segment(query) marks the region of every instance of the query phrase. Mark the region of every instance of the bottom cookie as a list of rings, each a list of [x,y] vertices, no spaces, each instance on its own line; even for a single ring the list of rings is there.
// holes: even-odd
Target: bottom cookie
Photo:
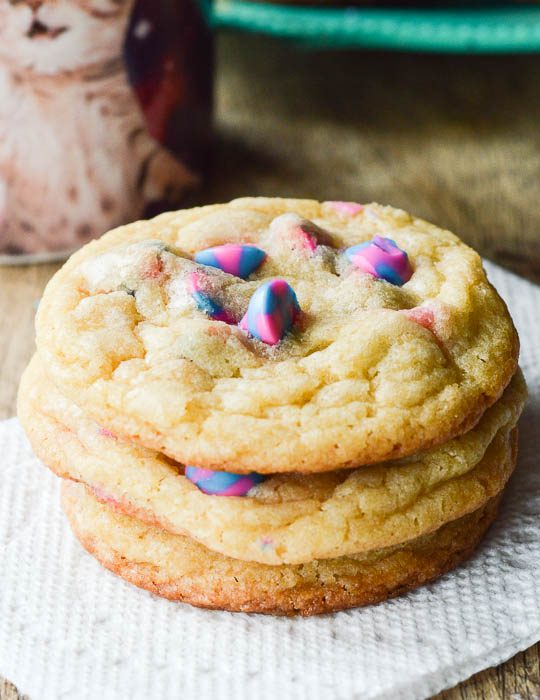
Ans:
[[[470,556],[496,515],[499,497],[488,500],[481,508],[466,516],[445,525],[436,531],[402,545],[354,556],[314,561],[306,564],[273,566],[233,559],[211,551],[191,539],[178,535],[172,535],[127,516],[116,513],[95,499],[83,485],[66,481],[62,487],[63,506],[74,532],[84,547],[106,567],[129,582],[164,597],[202,607],[247,612],[312,615],[376,603],[408,591],[436,578],[455,567]]]

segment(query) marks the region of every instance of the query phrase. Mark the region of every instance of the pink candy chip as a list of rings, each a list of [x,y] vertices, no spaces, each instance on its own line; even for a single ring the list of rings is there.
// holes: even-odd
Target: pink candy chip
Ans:
[[[328,238],[328,234],[314,223],[293,213],[289,213],[278,216],[271,222],[270,229],[273,238],[278,241],[280,245],[301,253],[309,257],[313,255],[318,245],[327,243]]]
[[[113,507],[119,508],[123,505],[120,501],[109,495],[100,487],[94,487],[96,486],[90,488],[97,499],[101,502],[109,505]]]
[[[296,237],[299,241],[302,248],[312,254],[315,250],[317,246],[317,241],[315,236],[307,231],[301,226],[297,226],[295,230]]]
[[[332,209],[340,213],[347,214],[345,215],[353,216],[360,212],[364,210],[364,206],[358,203],[353,202],[341,201],[328,201],[324,203]]]
[[[435,319],[433,310],[427,307],[414,307],[403,312],[406,317],[427,329],[432,330]]]
[[[189,293],[192,294],[201,291],[205,289],[205,276],[202,274],[197,272],[193,272],[189,274],[187,281],[187,288]]]
[[[100,427],[98,431],[98,434],[103,437],[111,438],[112,439],[117,440],[117,436],[107,429],[102,427]]]
[[[151,261],[147,267],[143,270],[142,275],[143,279],[158,279],[162,275],[163,271],[163,262],[158,256],[155,259]]]

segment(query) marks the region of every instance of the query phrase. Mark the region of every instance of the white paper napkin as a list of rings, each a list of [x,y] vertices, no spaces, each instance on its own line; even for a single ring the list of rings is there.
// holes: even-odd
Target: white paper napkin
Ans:
[[[372,607],[307,619],[291,619],[200,610],[156,598],[121,581],[100,567],[75,541],[59,508],[57,481],[35,459],[15,418],[0,424],[0,671],[33,700],[164,700],[180,698],[184,700],[351,700],[425,698],[487,667],[499,663],[540,639],[540,462],[536,453],[540,423],[540,288],[488,264],[490,277],[508,302],[522,338],[521,364],[527,377],[531,396],[521,424],[521,451],[519,465],[497,521],[473,560],[454,572],[406,596]]]

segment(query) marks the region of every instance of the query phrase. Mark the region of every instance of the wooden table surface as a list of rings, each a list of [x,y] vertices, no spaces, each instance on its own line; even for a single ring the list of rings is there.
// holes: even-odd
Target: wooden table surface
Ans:
[[[496,57],[463,57],[374,53],[313,52],[268,39],[231,34],[222,36],[218,44],[217,136],[215,165],[206,188],[192,199],[194,203],[221,201],[247,194],[303,196],[327,199],[387,202],[404,208],[456,232],[488,258],[540,282],[539,230],[540,226],[540,56]],[[0,269],[0,419],[14,414],[18,379],[33,350],[33,319],[35,304],[56,265]],[[463,684],[438,696],[441,700],[480,699],[540,700],[540,648],[539,644],[497,668],[484,671]],[[20,697],[10,683],[0,681],[0,700],[14,700]]]

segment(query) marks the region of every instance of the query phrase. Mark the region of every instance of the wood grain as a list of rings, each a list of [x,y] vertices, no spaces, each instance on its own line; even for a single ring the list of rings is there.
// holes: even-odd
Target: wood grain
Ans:
[[[540,56],[496,57],[465,57],[363,53],[313,52],[268,39],[228,34],[219,40],[215,163],[207,187],[191,203],[221,201],[245,194],[308,196],[324,199],[378,200],[400,206],[455,231],[487,257],[540,282],[538,182],[540,178]],[[56,265],[22,268],[0,268],[0,418],[13,415],[18,377],[33,351],[32,323],[36,302]],[[486,670],[454,689],[440,693],[437,700],[540,700],[540,648],[539,644],[497,668]],[[0,682],[0,700],[21,700],[12,685]]]

